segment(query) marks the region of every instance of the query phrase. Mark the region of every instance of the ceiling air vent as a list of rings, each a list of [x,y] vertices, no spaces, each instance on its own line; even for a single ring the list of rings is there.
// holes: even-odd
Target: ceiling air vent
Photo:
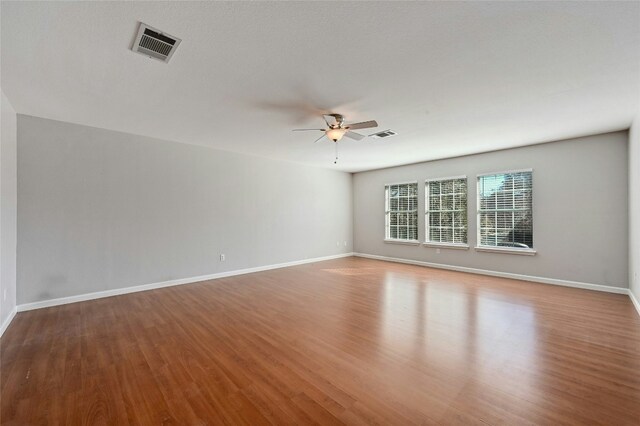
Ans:
[[[158,59],[167,63],[179,45],[181,40],[145,24],[141,22],[131,50],[152,58]]]
[[[386,138],[392,136],[397,135],[397,133],[391,130],[386,130],[384,131],[378,132],[371,135],[369,136],[376,139]]]

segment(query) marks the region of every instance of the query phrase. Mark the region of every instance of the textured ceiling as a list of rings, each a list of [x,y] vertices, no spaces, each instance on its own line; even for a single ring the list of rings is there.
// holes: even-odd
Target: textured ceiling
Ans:
[[[348,171],[358,171],[517,146],[627,128],[637,110],[640,90],[640,2],[406,2],[45,2],[1,2],[1,82],[3,90],[19,113]],[[339,164],[333,165],[333,143],[326,140],[313,144],[316,133],[292,133],[292,128],[321,126],[320,112],[344,113],[348,121],[377,119],[380,131],[390,128],[400,134],[385,140],[341,141]],[[168,65],[129,50],[140,20],[184,40]]]

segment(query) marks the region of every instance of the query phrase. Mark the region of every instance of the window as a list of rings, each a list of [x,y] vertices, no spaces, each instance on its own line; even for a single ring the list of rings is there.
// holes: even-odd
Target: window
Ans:
[[[479,247],[497,247],[517,249],[533,249],[532,187],[532,171],[510,172],[478,176],[478,219]]]
[[[386,232],[385,239],[390,240],[417,241],[418,237],[417,216],[417,182],[413,183],[395,184],[387,185],[385,189],[386,197],[385,203],[386,219]]]
[[[425,190],[426,242],[456,244],[466,245],[467,241],[467,177],[458,177],[430,180],[426,182]]]

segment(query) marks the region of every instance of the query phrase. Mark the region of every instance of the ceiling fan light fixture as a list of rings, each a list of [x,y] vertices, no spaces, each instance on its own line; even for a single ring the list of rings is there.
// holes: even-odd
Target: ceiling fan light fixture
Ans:
[[[341,128],[331,128],[326,131],[326,135],[327,137],[335,142],[338,142],[344,135],[347,131],[347,129]]]

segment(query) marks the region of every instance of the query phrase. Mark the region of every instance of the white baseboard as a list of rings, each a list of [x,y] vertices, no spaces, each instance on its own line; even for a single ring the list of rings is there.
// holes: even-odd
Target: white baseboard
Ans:
[[[0,327],[0,337],[1,337],[10,324],[11,322],[14,318],[17,312],[17,308],[15,306],[7,318],[2,324]]]
[[[353,252],[340,254],[301,260],[255,267],[206,275],[205,275],[135,286],[78,295],[18,305],[16,310],[19,312],[90,300],[161,288],[166,287],[187,284],[216,279],[264,271],[299,265],[334,259],[353,256]]]
[[[629,291],[629,296],[638,314],[640,315],[640,303],[631,290],[630,288]]]
[[[114,296],[172,286],[187,284],[227,277],[264,271],[322,261],[353,256],[400,263],[492,276],[556,285],[628,295],[640,316],[640,303],[629,289],[594,284],[509,273],[493,271],[413,260],[360,253],[345,253],[341,254],[301,260],[224,272],[213,274],[154,283],[60,298],[37,302],[18,305],[0,327],[0,338],[18,312],[36,309]]]
[[[541,277],[494,271],[465,267],[419,261],[360,253],[354,253],[354,256],[373,259],[402,263],[448,270],[478,274],[527,281],[585,289],[620,294],[630,294],[627,288],[622,288],[602,285]]]

